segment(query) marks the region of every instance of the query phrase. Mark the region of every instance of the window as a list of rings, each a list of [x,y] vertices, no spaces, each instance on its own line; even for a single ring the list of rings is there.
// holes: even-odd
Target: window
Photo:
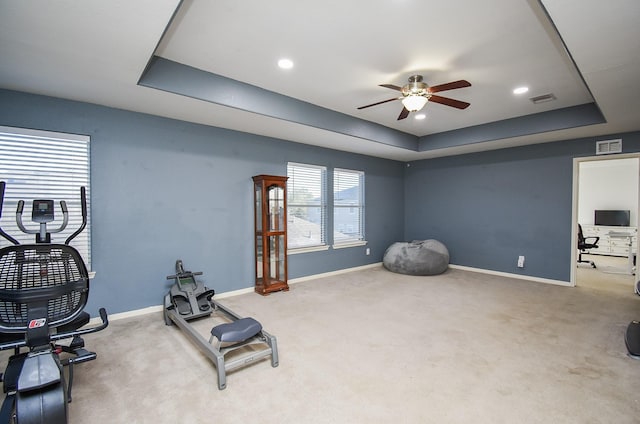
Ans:
[[[335,169],[333,182],[334,204],[334,244],[346,244],[364,241],[364,172],[341,169]]]
[[[287,170],[287,203],[288,235],[287,242],[289,250],[296,249],[324,247],[326,243],[326,167],[294,163],[288,163]]]
[[[6,182],[6,187],[0,227],[22,244],[35,243],[35,235],[22,233],[17,227],[15,211],[19,200],[24,200],[23,224],[28,229],[38,229],[38,224],[31,222],[31,208],[33,199],[54,199],[55,221],[48,225],[48,229],[58,229],[63,220],[59,201],[66,200],[70,220],[65,230],[51,235],[53,243],[62,243],[80,227],[82,220],[80,196],[80,186],[86,187],[87,205],[89,209],[89,174],[89,136],[65,134],[0,126],[0,181]],[[70,243],[79,251],[91,271],[89,222],[86,228]],[[5,246],[6,240],[0,236],[0,246]]]

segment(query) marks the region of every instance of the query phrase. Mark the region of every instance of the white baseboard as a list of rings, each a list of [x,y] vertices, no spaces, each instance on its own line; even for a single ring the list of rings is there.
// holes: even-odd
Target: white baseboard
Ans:
[[[450,268],[474,272],[499,276],[518,279],[529,281],[562,286],[570,287],[574,286],[570,282],[566,281],[550,279],[543,278],[511,273],[489,270],[451,264],[449,266]]]
[[[163,308],[163,305],[158,305],[135,310],[118,313],[112,314],[108,314],[108,318],[110,322],[122,319],[139,316],[146,315],[151,313],[155,313],[162,312]],[[97,325],[101,323],[100,317],[95,317],[90,320],[89,325]]]
[[[346,273],[368,269],[379,267],[382,265],[382,262],[375,263],[356,267],[339,270],[318,274],[292,279],[288,281],[288,284],[294,284],[326,277],[338,275]]]
[[[571,283],[567,281],[556,280],[502,272],[470,267],[450,264],[449,267],[455,269],[499,276],[549,284],[571,287]],[[292,279],[288,281],[289,285],[337,275],[374,268],[382,266],[382,262],[339,270]],[[109,315],[109,320],[111,321],[162,312],[164,305],[157,305],[136,310],[128,311]],[[254,287],[247,288],[216,294],[216,299],[221,299],[235,296],[254,292]],[[100,318],[96,317],[91,320],[91,325],[100,323]]]

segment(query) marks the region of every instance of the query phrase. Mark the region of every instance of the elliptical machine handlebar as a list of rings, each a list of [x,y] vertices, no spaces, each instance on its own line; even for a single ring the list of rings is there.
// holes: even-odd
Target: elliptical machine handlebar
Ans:
[[[82,216],[82,223],[80,227],[71,235],[65,240],[65,244],[67,245],[79,234],[83,231],[86,226],[87,222],[87,211],[86,194],[86,190],[84,186],[81,186],[80,189],[81,208]]]
[[[25,234],[37,234],[36,243],[48,243],[50,239],[48,234],[61,232],[67,227],[69,220],[69,215],[67,205],[64,200],[60,200],[60,205],[63,215],[63,221],[59,228],[53,230],[47,229],[46,224],[53,221],[53,200],[34,200],[34,210],[37,204],[43,210],[33,211],[33,220],[40,223],[40,228],[36,230],[29,229],[25,227],[22,220],[22,216],[24,209],[24,200],[19,200],[17,205],[16,214],[16,222],[19,229]],[[68,245],[76,237],[85,229],[87,222],[87,213],[86,190],[83,185],[80,189],[80,194],[82,217],[82,222],[79,228],[65,240],[64,244]],[[0,219],[2,214],[6,182],[0,180]],[[0,227],[0,235],[15,245],[20,245],[19,241],[8,234]]]
[[[6,184],[4,181],[0,181],[0,219],[2,215],[3,204],[5,188]],[[15,245],[19,245],[19,242],[14,238],[2,230],[1,226],[0,228],[0,235]]]
[[[99,311],[101,322],[98,326],[57,333],[49,336],[51,342],[57,341],[100,331],[109,326],[108,316],[105,308],[100,308]],[[27,346],[26,338],[9,342],[0,343],[0,350],[13,349]]]
[[[36,230],[32,230],[27,228],[23,225],[22,218],[23,211],[24,207],[24,200],[19,200],[18,203],[16,213],[16,222],[19,228],[23,233],[30,234],[40,234],[42,239],[44,239],[47,233],[58,233],[64,230],[68,223],[68,212],[65,200],[60,200],[60,206],[63,212],[63,221],[61,225],[58,229],[52,230],[46,228],[46,223],[44,222],[40,223],[40,228]],[[34,202],[38,202],[37,200]]]

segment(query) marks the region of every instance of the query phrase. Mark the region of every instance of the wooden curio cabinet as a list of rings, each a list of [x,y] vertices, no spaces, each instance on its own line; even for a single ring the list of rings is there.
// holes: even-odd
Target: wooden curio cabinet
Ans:
[[[265,175],[252,176],[254,183],[254,195],[255,251],[255,268],[256,274],[255,291],[264,296],[276,291],[288,291],[287,274],[287,224],[286,181],[288,177]]]

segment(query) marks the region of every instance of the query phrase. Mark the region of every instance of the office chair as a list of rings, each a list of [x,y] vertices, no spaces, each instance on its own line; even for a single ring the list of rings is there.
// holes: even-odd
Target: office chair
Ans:
[[[595,236],[584,237],[581,225],[578,223],[578,244],[579,254],[578,263],[590,263],[591,267],[596,268],[594,261],[584,260],[582,258],[582,253],[588,253],[587,250],[592,249],[598,248],[597,244],[599,240],[599,237]],[[595,239],[592,243],[587,241],[591,239]]]

